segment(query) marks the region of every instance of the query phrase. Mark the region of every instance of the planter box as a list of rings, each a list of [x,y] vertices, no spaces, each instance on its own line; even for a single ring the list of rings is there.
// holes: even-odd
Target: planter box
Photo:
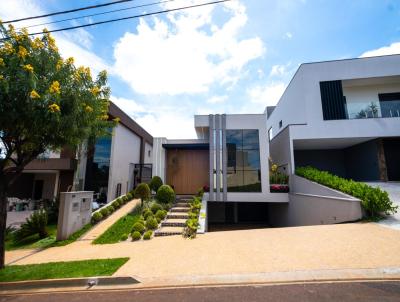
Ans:
[[[270,192],[273,193],[288,193],[289,191],[289,185],[285,184],[270,184]]]

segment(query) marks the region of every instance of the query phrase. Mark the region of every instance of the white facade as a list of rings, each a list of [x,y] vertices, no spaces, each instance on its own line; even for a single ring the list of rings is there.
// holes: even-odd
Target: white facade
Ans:
[[[381,117],[380,109],[378,108],[377,118],[352,119],[356,112],[372,102],[379,104],[378,93],[400,92],[400,55],[378,57],[335,61],[302,64],[297,71],[277,105],[267,121],[267,128],[272,134],[272,138],[276,136],[287,127],[290,126],[290,140],[292,149],[318,149],[343,148],[376,138],[400,136],[400,117]],[[320,82],[341,80],[343,85],[343,93],[346,98],[347,110],[350,119],[334,120],[324,120],[321,99]],[[292,155],[290,164],[294,173],[294,160]]]
[[[121,194],[125,194],[129,191],[129,187],[132,176],[131,173],[132,171],[131,164],[140,163],[140,146],[141,142],[140,137],[121,124],[118,124],[114,129],[112,138],[110,162],[109,179],[108,185],[107,202],[111,201],[116,197],[117,185],[121,183]]]

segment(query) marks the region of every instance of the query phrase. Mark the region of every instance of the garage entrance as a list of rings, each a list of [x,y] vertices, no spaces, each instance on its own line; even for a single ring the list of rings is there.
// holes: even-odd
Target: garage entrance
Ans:
[[[387,170],[387,176],[389,181],[400,181],[400,138],[392,138],[383,140],[385,157]]]
[[[182,195],[191,195],[197,193],[198,190],[204,186],[209,184],[209,149],[167,149],[167,169],[166,174],[167,184],[173,186],[176,193]]]

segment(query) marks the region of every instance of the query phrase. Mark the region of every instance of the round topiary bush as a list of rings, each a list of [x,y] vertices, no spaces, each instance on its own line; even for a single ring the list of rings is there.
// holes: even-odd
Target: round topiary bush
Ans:
[[[153,176],[153,177],[150,182],[149,185],[150,189],[154,191],[155,192],[157,192],[159,188],[163,185],[163,183],[162,179],[158,176]]]
[[[149,216],[153,216],[153,212],[149,209],[145,209],[142,214],[144,219],[145,219],[146,221]]]
[[[91,222],[92,224],[96,224],[97,223],[103,219],[103,215],[99,212],[95,212],[92,216],[91,218]]]
[[[131,194],[130,192],[126,194],[127,201],[128,200],[132,200],[133,197],[132,192]]]
[[[145,240],[150,240],[152,236],[153,232],[152,231],[148,231],[144,233],[143,238]]]
[[[152,216],[149,216],[147,220],[146,221],[146,228],[149,230],[153,230],[157,229],[158,225],[158,223],[157,219]]]
[[[135,198],[139,198],[142,200],[140,201],[148,200],[151,196],[150,188],[149,188],[148,184],[144,183],[141,183],[136,187],[135,192]]]
[[[131,233],[132,241],[136,241],[141,239],[141,233],[137,231],[134,231]]]
[[[175,193],[173,189],[168,185],[162,185],[158,190],[156,196],[156,197],[158,201],[165,204],[169,203],[173,203],[175,200]]]
[[[132,228],[132,232],[136,231],[140,233],[141,234],[143,234],[145,230],[145,229],[144,225],[140,222],[136,222],[133,226]]]
[[[166,217],[166,212],[162,210],[158,210],[155,215],[156,218],[162,220]]]
[[[107,208],[109,212],[109,214],[113,213],[115,210],[114,206],[113,205],[109,205]]]
[[[110,214],[108,209],[107,207],[103,207],[100,211],[101,215],[105,218],[106,217]]]
[[[119,208],[121,204],[120,205],[119,199],[116,199],[116,200],[111,203],[113,204],[111,204],[114,208],[115,209]]]
[[[162,206],[160,204],[156,203],[155,203],[151,206],[151,210],[153,214],[155,214],[160,210],[162,210]]]
[[[126,233],[122,235],[120,239],[120,241],[126,241],[128,238],[128,233],[127,235]]]

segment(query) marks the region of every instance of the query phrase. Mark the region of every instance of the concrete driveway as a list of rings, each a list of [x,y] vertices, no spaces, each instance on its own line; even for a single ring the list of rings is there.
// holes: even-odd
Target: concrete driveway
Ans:
[[[393,215],[388,216],[387,218],[379,222],[379,224],[385,226],[400,230],[400,182],[367,182],[367,184],[374,187],[378,187],[387,192],[388,192],[389,196],[389,197],[395,204],[399,206],[399,209],[397,213]]]

